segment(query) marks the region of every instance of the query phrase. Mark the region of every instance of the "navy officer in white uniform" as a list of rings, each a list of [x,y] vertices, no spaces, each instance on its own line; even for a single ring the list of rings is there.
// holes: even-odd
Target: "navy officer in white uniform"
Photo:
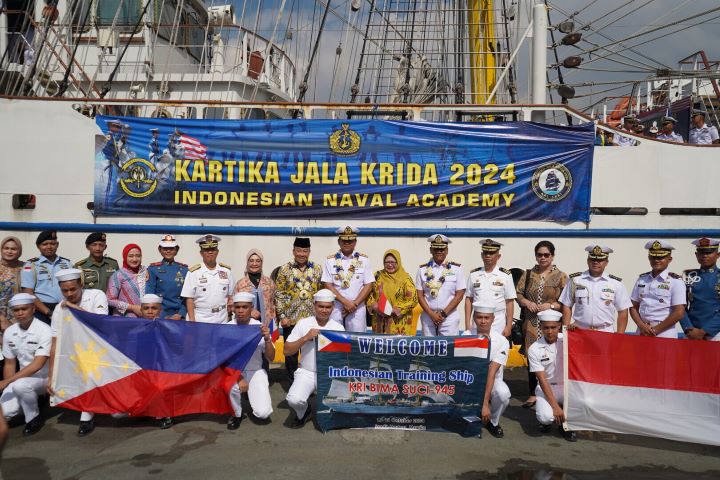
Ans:
[[[482,419],[490,433],[497,438],[501,438],[505,435],[499,423],[500,418],[509,405],[511,394],[508,386],[503,380],[503,371],[508,359],[510,346],[508,340],[493,328],[496,311],[495,300],[485,298],[472,304],[473,318],[478,336],[490,338],[489,366],[481,414]]]
[[[349,225],[337,229],[339,250],[326,258],[321,279],[326,289],[330,290],[336,297],[334,309],[332,313],[332,319],[343,325],[346,331],[363,333],[367,330],[365,301],[370,293],[375,280],[369,258],[365,254],[355,251],[359,229]]]
[[[415,286],[418,292],[418,300],[423,311],[420,317],[422,324],[422,331],[424,336],[453,336],[459,334],[460,316],[457,308],[464,296],[466,288],[466,280],[460,264],[451,261],[447,261],[449,238],[441,234],[435,234],[426,239],[430,244],[430,253],[432,257],[428,262],[420,265],[415,277]]]
[[[51,324],[52,343],[48,376],[49,380],[47,389],[49,394],[55,396],[55,393],[50,386],[53,374],[53,362],[56,345],[56,339],[63,322],[67,319],[72,319],[72,314],[68,311],[68,307],[97,314],[108,315],[108,299],[103,291],[95,289],[83,289],[81,278],[83,272],[75,267],[58,271],[55,275],[64,299],[52,313]],[[86,436],[94,430],[94,412],[81,412],[78,432],[78,436]]]
[[[189,268],[184,281],[181,296],[186,299],[187,315],[187,320],[208,323],[223,324],[229,321],[228,307],[235,281],[229,266],[222,263],[217,262],[219,251],[218,246],[221,239],[217,236],[209,234],[203,236],[196,240],[200,247],[200,252],[203,262]]]
[[[705,121],[706,112],[702,110],[694,110],[692,118],[693,128],[690,129],[689,134],[689,143],[692,144],[706,145],[711,144],[720,144],[720,137],[717,128],[712,125],[707,125]]]
[[[34,434],[42,428],[44,422],[38,406],[38,396],[45,393],[47,384],[48,360],[50,353],[52,337],[50,327],[35,317],[35,296],[27,293],[18,293],[10,299],[8,306],[12,309],[16,322],[5,331],[2,340],[2,354],[4,358],[3,379],[0,383],[0,403],[5,418],[9,419],[23,413],[26,424],[22,434],[26,436]]]
[[[641,335],[669,338],[677,338],[676,324],[685,316],[686,296],[686,288],[681,276],[669,271],[668,267],[672,260],[671,251],[675,248],[670,244],[661,240],[651,240],[645,244],[648,254],[651,271],[641,274],[636,282],[631,294],[632,307],[630,311],[630,316],[637,326],[638,330]]]
[[[294,380],[286,397],[288,404],[294,411],[296,416],[289,428],[301,428],[308,420],[312,411],[308,405],[309,396],[316,391],[316,338],[321,330],[345,331],[343,326],[331,318],[335,299],[333,292],[327,289],[322,289],[313,295],[314,302],[313,306],[315,315],[299,320],[288,337],[284,347],[284,355],[293,355],[299,351],[300,353],[299,367],[294,374]]]
[[[611,274],[607,274],[605,270],[609,262],[609,254],[614,251],[608,246],[592,244],[585,247],[588,254],[587,263],[588,269],[583,272],[572,273],[559,298],[559,302],[563,305],[563,324],[569,326],[572,320],[574,328],[597,330],[608,332],[624,333],[627,326],[629,309],[632,305],[629,295],[620,278]]]
[[[238,292],[233,295],[233,306],[235,321],[238,325],[260,325],[261,338],[249,361],[243,370],[241,379],[231,388],[229,396],[230,402],[233,408],[233,415],[228,420],[227,429],[236,430],[240,426],[242,419],[242,393],[247,393],[252,412],[256,419],[267,420],[273,412],[267,372],[263,366],[263,359],[271,363],[275,356],[275,348],[267,325],[260,321],[251,317],[255,295],[248,292]],[[263,319],[264,322],[269,319]]]
[[[512,276],[509,270],[496,266],[501,256],[500,251],[502,244],[491,239],[480,240],[483,265],[470,271],[466,284],[467,288],[465,294],[465,328],[475,333],[476,329],[471,310],[474,303],[480,300],[491,300],[495,306],[495,318],[492,329],[506,338],[510,336],[514,312],[514,300],[517,296]]]
[[[565,430],[562,425],[565,420],[562,404],[564,400],[563,355],[562,313],[554,310],[548,310],[537,313],[541,326],[543,336],[530,346],[528,353],[528,362],[530,371],[536,374],[538,382],[535,393],[537,399],[536,408],[536,417],[540,424],[542,432],[548,432],[553,422],[557,423],[564,438],[569,441],[573,442],[577,440],[575,432]]]

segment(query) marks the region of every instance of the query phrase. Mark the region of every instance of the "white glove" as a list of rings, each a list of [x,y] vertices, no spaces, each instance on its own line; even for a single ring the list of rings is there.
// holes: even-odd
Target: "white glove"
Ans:
[[[471,336],[472,334],[471,330],[466,330],[462,332],[461,336]]]

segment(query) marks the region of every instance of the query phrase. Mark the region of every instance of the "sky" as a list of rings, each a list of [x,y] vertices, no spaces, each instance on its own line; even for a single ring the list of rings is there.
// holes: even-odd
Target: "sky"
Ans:
[[[649,78],[656,68],[678,69],[677,61],[704,48],[710,60],[720,60],[720,0],[549,0],[551,24],[556,25],[577,11],[573,19],[584,39],[575,46],[558,46],[557,51],[560,60],[571,55],[581,55],[583,62],[578,70],[562,69],[565,83],[576,85],[576,97],[570,105],[582,110],[608,96],[627,94],[631,86],[604,82],[627,82]],[[348,102],[359,59],[359,53],[371,0],[360,1],[360,12],[350,11],[350,0],[330,0],[333,12],[329,13],[309,78],[306,100],[320,102]],[[325,5],[325,0],[235,0],[237,20],[249,28],[257,27],[262,35],[282,44],[295,63],[299,79],[304,76]],[[519,103],[528,102],[529,41],[525,40],[518,51],[517,66]],[[505,0],[506,5],[518,3],[518,30],[524,32],[533,0]],[[678,22],[675,26],[629,40],[622,45],[614,42],[672,22]],[[439,0],[417,0],[420,7],[430,9],[455,2]],[[624,57],[614,54],[607,59],[596,59],[608,53],[605,49],[585,52],[598,46],[608,46],[613,51],[619,51]],[[374,0],[377,8],[393,9],[391,0]],[[705,16],[680,22],[686,18],[714,8],[718,10]],[[557,70],[549,69],[550,83],[557,83]],[[554,51],[548,50],[548,64],[555,63]],[[559,102],[558,94],[551,90],[548,100]],[[390,12],[387,17],[396,27],[400,24]],[[558,43],[563,34],[555,30],[555,39]],[[292,31],[291,40],[287,36],[288,25]],[[625,48],[649,41],[631,50]],[[338,45],[343,52],[336,56]],[[502,6],[501,0],[497,0],[495,5]]]

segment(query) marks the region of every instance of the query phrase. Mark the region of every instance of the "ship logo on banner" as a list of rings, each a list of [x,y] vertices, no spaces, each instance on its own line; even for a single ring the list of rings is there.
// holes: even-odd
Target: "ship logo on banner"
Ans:
[[[143,198],[152,194],[155,190],[157,186],[156,169],[154,165],[147,160],[140,158],[133,158],[122,166],[120,170],[119,182],[122,189],[128,196],[135,198]]]
[[[563,165],[559,163],[552,163],[543,165],[537,169],[533,175],[532,182],[532,188],[536,195],[543,200],[550,202],[554,202],[559,201],[566,197],[571,191],[573,184],[571,172]]]
[[[336,130],[329,136],[329,142],[330,150],[337,155],[342,156],[349,156],[358,153],[361,143],[361,137],[357,132],[351,129],[349,124],[345,123],[341,125],[342,130]]]

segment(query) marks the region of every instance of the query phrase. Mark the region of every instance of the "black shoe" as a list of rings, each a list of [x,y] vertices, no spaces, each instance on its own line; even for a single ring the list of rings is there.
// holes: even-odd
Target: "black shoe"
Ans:
[[[305,413],[302,418],[298,418],[296,417],[293,421],[290,426],[290,428],[295,429],[297,429],[302,428],[309,419],[311,415],[311,410],[309,406],[308,407]]]
[[[562,434],[563,438],[569,442],[576,442],[577,440],[576,432],[574,431],[568,431],[561,427],[560,429]]]
[[[173,418],[171,417],[164,417],[160,419],[159,428],[162,429],[167,429],[171,428],[174,424]]]
[[[34,434],[38,432],[43,427],[44,423],[43,418],[39,415],[33,418],[33,419],[26,423],[23,433],[24,436],[29,436]]]
[[[93,431],[95,427],[93,419],[88,421],[80,421],[80,423],[78,431],[78,436],[85,436],[89,434]]]
[[[541,433],[546,433],[550,432],[551,428],[551,425],[548,425],[540,424],[539,429]]]
[[[490,433],[490,434],[496,438],[503,438],[504,434],[504,432],[502,428],[498,423],[497,427],[490,422],[489,421],[486,428]]]
[[[230,430],[234,430],[238,429],[242,421],[242,416],[231,416],[228,420],[227,425],[227,429]]]

